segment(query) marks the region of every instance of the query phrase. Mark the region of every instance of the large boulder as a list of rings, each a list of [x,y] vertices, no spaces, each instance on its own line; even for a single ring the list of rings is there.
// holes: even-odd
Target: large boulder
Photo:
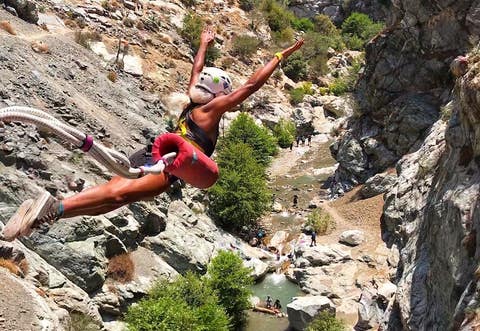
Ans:
[[[361,244],[365,241],[365,235],[363,231],[357,230],[348,230],[343,232],[342,232],[339,238],[339,242],[351,246],[357,246]]]
[[[305,330],[306,326],[314,319],[316,315],[323,311],[327,311],[331,313],[335,313],[335,305],[331,301],[331,300],[324,296],[307,296],[303,297],[296,297],[292,302],[287,305],[287,312],[290,325],[293,329],[298,331]]]
[[[36,24],[39,18],[38,15],[38,10],[37,6],[35,2],[30,0],[4,0],[5,5],[14,8],[20,18],[30,23]]]

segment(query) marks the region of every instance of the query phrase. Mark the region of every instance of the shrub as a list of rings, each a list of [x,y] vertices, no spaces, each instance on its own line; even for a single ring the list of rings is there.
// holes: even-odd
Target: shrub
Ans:
[[[270,209],[271,194],[267,187],[265,176],[265,167],[258,163],[254,150],[249,145],[242,143],[229,142],[222,147],[217,157],[218,164],[221,170],[219,179],[215,185],[209,190],[209,211],[217,222],[227,229],[239,229],[245,226],[251,227],[255,225],[258,218]]]
[[[265,0],[261,3],[260,8],[267,23],[272,31],[276,32],[281,31],[285,29],[290,26],[292,21],[295,19],[295,15],[290,11],[286,7],[274,0]]]
[[[384,27],[383,23],[376,23],[371,20],[366,14],[354,12],[342,23],[341,29],[347,45],[350,49],[362,50],[365,43],[382,30]]]
[[[329,233],[335,229],[336,225],[334,219],[328,213],[321,209],[316,209],[307,217],[306,226],[310,226],[314,228],[316,233],[320,235],[324,235]]]
[[[290,27],[289,27],[277,32],[272,32],[272,38],[275,44],[284,47],[291,44],[294,38],[294,30]]]
[[[111,258],[108,263],[107,276],[108,277],[122,283],[130,282],[133,278],[135,269],[134,264],[131,258],[130,254],[121,254]]]
[[[252,54],[256,51],[261,42],[259,39],[246,35],[236,36],[233,40],[233,44],[232,49],[233,55],[238,56],[243,59],[246,59]]]
[[[296,52],[291,55],[286,61],[282,68],[286,76],[295,81],[305,78],[307,73],[307,64],[304,57],[302,53]]]
[[[193,53],[197,53],[200,43],[200,36],[203,29],[204,23],[203,19],[198,15],[194,13],[190,13],[184,16],[183,25],[180,31],[180,35],[189,43]],[[209,47],[207,50],[205,61],[207,65],[211,65],[216,59],[220,57],[220,52],[218,48],[214,47]]]
[[[280,147],[285,148],[289,147],[293,143],[295,139],[296,129],[295,125],[293,121],[281,118],[279,122],[274,126],[273,132],[276,138]]]
[[[247,12],[252,11],[255,7],[255,0],[239,0],[239,7],[243,10]]]
[[[102,38],[100,33],[99,33],[95,31],[82,31],[80,30],[75,32],[74,38],[76,42],[84,47],[89,49],[90,47],[90,43],[93,41],[101,41]]]
[[[243,262],[241,258],[233,252],[225,251],[220,251],[216,257],[212,259],[207,270],[207,280],[210,287],[215,290],[219,298],[219,302],[225,309],[227,313],[232,319],[232,324],[237,327],[241,325],[245,322],[245,310],[250,309],[250,297],[252,294],[251,287],[253,280],[250,275],[250,269],[243,266]]]
[[[306,331],[345,331],[346,329],[344,322],[341,320],[336,319],[335,315],[327,311],[323,311],[307,326]]]
[[[102,329],[93,318],[87,315],[81,313],[73,312],[71,313],[70,314],[70,324],[67,330],[70,331],[75,331],[79,330],[86,331],[99,331]]]
[[[314,29],[314,24],[310,19],[306,18],[298,18],[294,17],[291,24],[292,26],[295,30],[307,32],[308,31],[313,31]]]
[[[179,277],[174,282],[170,283],[166,280],[159,281],[150,291],[148,298],[141,301],[135,306],[131,306],[126,315],[126,321],[130,330],[137,331],[151,330],[166,331],[200,330],[209,331],[228,331],[229,320],[214,291],[209,284],[190,272],[183,277]]]
[[[296,88],[289,91],[290,99],[290,101],[292,105],[296,105],[302,102],[305,94],[303,88],[299,87],[300,88]]]
[[[331,20],[329,16],[323,14],[319,14],[314,17],[313,20],[314,27],[314,31],[323,35],[327,36],[339,34],[339,33],[336,27]]]
[[[21,275],[21,271],[18,265],[13,261],[9,259],[0,258],[0,267],[7,269],[9,272],[15,275],[19,276]]]
[[[107,77],[111,82],[116,82],[118,77],[116,72],[112,70],[108,72]]]
[[[349,67],[347,72],[345,75],[335,78],[333,82],[329,85],[329,89],[331,93],[338,96],[344,94],[344,93],[353,91],[354,88],[359,76],[363,61],[362,59],[358,59],[353,61],[352,65]]]
[[[14,29],[9,21],[0,21],[0,28],[4,30],[10,34],[12,35],[16,35],[16,33]]]

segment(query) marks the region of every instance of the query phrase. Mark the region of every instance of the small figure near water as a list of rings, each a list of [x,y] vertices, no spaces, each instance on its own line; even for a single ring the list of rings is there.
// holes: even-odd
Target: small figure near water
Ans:
[[[282,307],[279,299],[276,299],[274,305],[272,306],[276,309],[280,310]]]
[[[266,301],[266,308],[271,308],[272,306],[273,301],[271,297],[268,295]]]

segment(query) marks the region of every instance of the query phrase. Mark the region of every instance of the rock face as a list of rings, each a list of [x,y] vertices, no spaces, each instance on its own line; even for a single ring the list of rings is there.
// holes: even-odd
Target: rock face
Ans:
[[[477,17],[477,3],[472,0],[442,3],[437,6],[430,3],[397,0],[391,2],[387,19],[387,29],[368,44],[366,52],[366,68],[359,82],[356,96],[359,106],[358,112],[360,117],[351,119],[343,136],[331,149],[339,163],[334,190],[344,190],[363,182],[376,173],[380,172],[391,166],[406,153],[415,152],[425,138],[431,125],[438,119],[440,107],[448,103],[451,97],[450,91],[453,86],[450,64],[455,57],[462,54],[471,47],[469,36],[473,36],[479,28],[479,21]]]
[[[449,122],[437,121],[430,130],[427,138],[417,151],[402,158],[397,165],[398,181],[386,195],[383,219],[385,231],[384,237],[389,244],[397,244],[400,249],[400,264],[394,308],[383,326],[393,329],[435,329],[440,330],[455,329],[468,330],[475,329],[476,313],[471,314],[467,311],[476,311],[479,305],[477,297],[478,285],[478,256],[479,252],[478,229],[480,225],[480,179],[479,175],[480,135],[478,128],[480,117],[478,76],[478,56],[471,55],[468,72],[456,82],[454,99],[449,106],[453,111]]]
[[[300,17],[308,17],[312,18],[320,13],[328,16],[332,19],[334,23],[339,24],[354,11],[365,13],[376,20],[384,20],[385,12],[389,10],[388,6],[383,5],[381,1],[364,0],[356,1],[326,0],[317,1],[307,0],[294,0],[289,3],[289,7]]]

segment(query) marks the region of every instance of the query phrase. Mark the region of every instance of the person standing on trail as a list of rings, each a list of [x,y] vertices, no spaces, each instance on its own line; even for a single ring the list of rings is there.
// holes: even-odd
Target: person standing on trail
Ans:
[[[298,195],[295,194],[293,197],[293,207],[297,207],[298,201]]]
[[[314,228],[311,233],[311,242],[310,247],[315,246],[316,246],[316,235],[317,237],[316,231]]]
[[[304,40],[300,38],[291,46],[280,52],[274,54],[272,59],[262,67],[255,71],[251,77],[240,87],[232,91],[232,82],[227,73],[218,68],[204,67],[205,58],[208,47],[214,42],[215,34],[211,27],[207,27],[201,32],[199,49],[195,57],[188,86],[188,94],[190,101],[184,108],[177,125],[174,136],[182,141],[190,144],[194,147],[196,155],[205,155],[210,158],[214,150],[219,133],[219,125],[222,115],[234,108],[263,86],[282,61],[302,47]],[[51,223],[59,219],[85,215],[93,216],[107,213],[130,203],[142,200],[148,200],[166,191],[177,178],[165,171],[157,175],[151,174],[135,179],[131,179],[115,176],[109,182],[92,187],[62,200],[58,200],[45,191],[36,199],[25,200],[3,230],[3,239],[11,241],[20,236],[30,235],[33,229],[45,223]],[[141,166],[137,163],[147,158],[147,152],[145,147],[133,155],[131,160],[135,167]],[[218,168],[216,171],[214,181],[218,178]]]

